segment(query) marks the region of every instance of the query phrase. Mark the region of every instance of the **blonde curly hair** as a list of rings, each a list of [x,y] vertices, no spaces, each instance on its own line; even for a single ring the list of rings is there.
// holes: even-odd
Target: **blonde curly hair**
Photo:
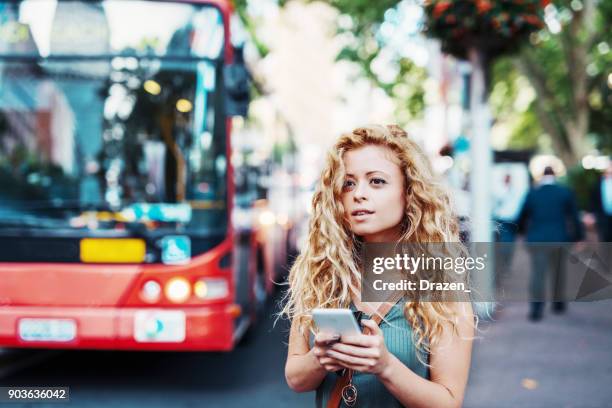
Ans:
[[[345,217],[342,197],[345,174],[343,155],[347,152],[368,145],[385,146],[393,152],[405,179],[405,211],[399,243],[442,243],[448,253],[460,246],[458,222],[451,208],[450,198],[432,171],[428,161],[419,146],[409,138],[406,132],[397,125],[368,125],[341,136],[329,152],[320,180],[312,201],[312,215],[310,220],[307,244],[292,266],[288,278],[289,287],[281,300],[282,310],[278,313],[278,317],[286,316],[297,324],[301,334],[316,331],[311,315],[312,308],[348,308],[351,301],[350,290],[359,290],[354,283],[360,280],[360,251],[361,239],[352,232],[348,221]],[[457,329],[457,315],[448,302],[421,301],[413,299],[404,304],[404,316],[412,327],[413,339],[417,349],[429,353],[431,347],[438,342],[445,324],[450,324],[453,330]],[[445,281],[443,270],[436,280]]]

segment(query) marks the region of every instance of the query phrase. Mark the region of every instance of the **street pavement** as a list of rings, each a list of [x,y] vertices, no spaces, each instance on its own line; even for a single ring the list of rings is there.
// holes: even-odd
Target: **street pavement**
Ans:
[[[529,304],[525,302],[509,302],[502,304],[492,319],[482,322],[479,327],[478,337],[474,342],[472,366],[464,403],[465,408],[505,407],[538,408],[597,408],[612,407],[612,300],[608,299],[595,302],[570,302],[565,314],[553,314],[549,302],[546,306],[543,319],[536,322],[528,321]],[[511,272],[512,280],[522,285],[527,292],[530,264],[528,255],[519,242],[512,264]]]
[[[594,302],[570,302],[567,314],[555,315],[547,308],[543,320],[534,323],[527,320],[528,304],[515,302],[506,304],[501,312],[497,314],[494,321],[481,323],[479,337],[474,343],[472,367],[464,404],[466,408],[510,407],[533,408],[597,408],[612,407],[612,300]]]

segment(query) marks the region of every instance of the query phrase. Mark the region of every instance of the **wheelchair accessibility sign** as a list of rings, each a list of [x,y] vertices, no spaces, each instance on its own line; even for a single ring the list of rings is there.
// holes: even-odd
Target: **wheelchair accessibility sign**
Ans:
[[[161,245],[162,251],[162,262],[165,264],[185,264],[189,262],[191,258],[191,244],[189,236],[167,236],[162,239]]]

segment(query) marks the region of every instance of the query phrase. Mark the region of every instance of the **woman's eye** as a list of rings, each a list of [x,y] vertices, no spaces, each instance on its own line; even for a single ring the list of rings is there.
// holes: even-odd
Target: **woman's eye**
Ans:
[[[378,178],[373,178],[372,180],[371,178],[371,183],[375,184],[376,185],[381,185],[386,184],[386,181],[384,179]]]
[[[349,188],[353,186],[354,184],[355,183],[351,180],[346,180],[343,185],[343,188]]]

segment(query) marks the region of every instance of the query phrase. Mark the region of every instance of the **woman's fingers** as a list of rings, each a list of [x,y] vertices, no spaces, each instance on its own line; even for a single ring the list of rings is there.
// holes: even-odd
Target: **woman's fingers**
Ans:
[[[321,364],[322,365],[338,365],[338,361],[333,358],[329,357],[323,357],[319,359],[319,361]]]
[[[354,346],[342,343],[335,343],[329,350],[337,351],[338,352],[356,357],[369,358],[376,358],[380,357],[380,351],[376,348],[368,347],[364,347]]]
[[[327,355],[337,360],[342,364],[346,364],[354,366],[371,366],[374,360],[369,358],[356,357],[331,350],[327,350]]]
[[[345,367],[338,365],[324,365],[325,370],[329,372],[336,372],[336,371],[344,369]]]
[[[374,347],[378,345],[380,341],[378,336],[361,334],[354,335],[350,335],[342,336],[341,341],[342,343],[356,346],[365,347]]]
[[[340,364],[336,359],[327,356],[325,357],[320,357],[319,362],[327,371],[334,372],[341,369],[342,369],[346,368]]]
[[[329,345],[334,343],[340,341],[340,334],[328,333],[317,333],[314,340],[315,344],[319,346],[329,346]]]

